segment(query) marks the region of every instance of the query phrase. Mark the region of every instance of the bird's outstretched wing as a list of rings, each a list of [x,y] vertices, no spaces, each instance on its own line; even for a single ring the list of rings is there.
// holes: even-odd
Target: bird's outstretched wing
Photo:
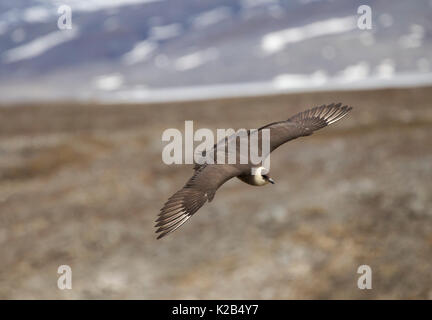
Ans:
[[[258,129],[259,130],[266,129],[270,129],[270,151],[274,150],[281,145],[298,137],[310,135],[315,131],[331,124],[343,118],[353,107],[344,106],[340,103],[336,104],[332,103],[332,104],[316,107],[297,114],[285,121],[283,121],[272,123]]]
[[[155,227],[157,227],[158,239],[174,231],[182,225],[207,202],[212,200],[218,188],[224,183],[233,177],[237,176],[240,172],[236,167],[229,165],[221,165],[213,164],[203,166],[197,169],[192,177],[188,181],[184,187],[169,198],[161,210],[157,219]]]

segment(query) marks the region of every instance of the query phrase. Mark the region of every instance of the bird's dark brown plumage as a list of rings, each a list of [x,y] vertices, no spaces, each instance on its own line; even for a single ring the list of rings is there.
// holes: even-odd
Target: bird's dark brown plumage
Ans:
[[[223,183],[233,177],[237,176],[241,172],[233,166],[211,165],[204,165],[197,169],[193,175],[182,189],[178,191],[168,199],[164,206],[160,211],[159,216],[156,221],[157,233],[160,233],[158,239],[175,230],[187,221],[199,208],[203,206],[206,201],[210,202],[213,198],[216,191]]]
[[[340,103],[336,104],[333,103],[329,105],[324,105],[307,110],[303,112],[299,113],[284,121],[276,122],[267,125],[258,129],[259,130],[266,129],[270,129],[270,151],[274,150],[281,145],[291,140],[304,136],[310,135],[315,131],[320,129],[343,118],[353,107],[344,106]]]

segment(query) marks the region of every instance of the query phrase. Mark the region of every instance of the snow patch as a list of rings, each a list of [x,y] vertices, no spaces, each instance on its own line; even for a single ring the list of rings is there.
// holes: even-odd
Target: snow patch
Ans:
[[[320,70],[310,75],[300,74],[283,74],[278,76],[273,79],[273,83],[276,89],[291,89],[308,87],[309,86],[318,87],[325,84],[328,78],[324,70]]]
[[[218,52],[215,48],[210,48],[205,50],[186,55],[179,58],[175,61],[174,66],[177,71],[184,71],[196,68],[210,61],[216,60],[218,56]]]
[[[159,26],[155,26],[150,29],[150,35],[151,39],[156,40],[164,40],[172,38],[178,36],[181,32],[183,27],[179,24],[169,24],[171,25]]]
[[[343,71],[338,74],[338,78],[346,82],[353,82],[361,80],[367,78],[369,74],[370,69],[369,64],[363,61],[360,62],[354,65],[347,66]]]
[[[73,29],[64,31],[56,31],[35,39],[23,45],[9,50],[3,53],[2,60],[6,63],[10,63],[33,58],[61,44],[71,40],[78,36],[78,27]]]
[[[23,13],[23,20],[29,23],[44,22],[46,22],[48,18],[52,15],[53,15],[52,12],[45,7],[39,6],[36,6],[25,9]]]
[[[271,5],[279,4],[279,0],[242,0],[241,3],[242,7],[245,8],[251,8],[260,6]]]
[[[152,53],[157,49],[157,44],[153,42],[148,40],[144,40],[144,41],[139,42],[134,46],[132,50],[126,53],[122,56],[122,62],[126,65],[131,65],[147,60]]]
[[[334,18],[322,21],[315,22],[304,26],[287,29],[269,33],[262,38],[261,45],[263,51],[268,54],[272,54],[283,50],[287,44],[303,41],[317,37],[322,36],[347,32],[356,29],[356,19],[353,15],[341,18]]]
[[[214,24],[218,23],[230,17],[231,15],[231,9],[228,7],[220,7],[202,13],[198,15],[193,19],[193,23],[194,27],[198,28],[207,27]]]
[[[113,74],[104,75],[94,78],[93,80],[93,85],[97,88],[101,90],[110,91],[115,90],[120,88],[124,81],[124,79],[122,75],[117,73]]]
[[[163,88],[132,88],[119,91],[109,92],[109,95],[101,97],[105,103],[109,103],[128,102],[132,103],[143,102],[161,102],[176,101],[199,100],[234,97],[257,96],[277,94],[293,92],[309,92],[343,90],[357,90],[377,88],[386,88],[415,87],[421,85],[432,85],[432,73],[396,73],[390,78],[382,78],[376,75],[349,82],[345,81],[344,74],[333,77],[327,77],[322,71],[311,75],[282,75],[277,77],[270,81],[208,85],[185,87]]]
[[[383,78],[388,79],[393,77],[395,72],[395,68],[394,61],[391,59],[384,59],[376,68],[376,73],[379,78]]]
[[[105,9],[110,9],[119,7],[123,6],[141,4],[156,2],[165,1],[163,0],[70,0],[66,1],[60,0],[50,0],[57,8],[60,5],[65,4],[69,5],[74,11],[95,11]]]

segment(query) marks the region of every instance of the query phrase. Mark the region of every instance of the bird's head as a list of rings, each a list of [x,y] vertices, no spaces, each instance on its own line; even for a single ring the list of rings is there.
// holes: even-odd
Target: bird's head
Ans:
[[[262,175],[262,178],[268,183],[275,184],[274,180],[267,175]]]
[[[274,180],[268,175],[267,171],[264,167],[260,167],[255,170],[254,179],[254,184],[258,186],[260,186],[268,184],[268,183],[275,184]]]

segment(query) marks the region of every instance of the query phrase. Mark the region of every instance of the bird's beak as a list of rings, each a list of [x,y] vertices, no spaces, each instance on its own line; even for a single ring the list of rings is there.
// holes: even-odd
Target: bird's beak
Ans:
[[[268,180],[271,184],[275,184],[275,181],[271,178],[268,179]]]

